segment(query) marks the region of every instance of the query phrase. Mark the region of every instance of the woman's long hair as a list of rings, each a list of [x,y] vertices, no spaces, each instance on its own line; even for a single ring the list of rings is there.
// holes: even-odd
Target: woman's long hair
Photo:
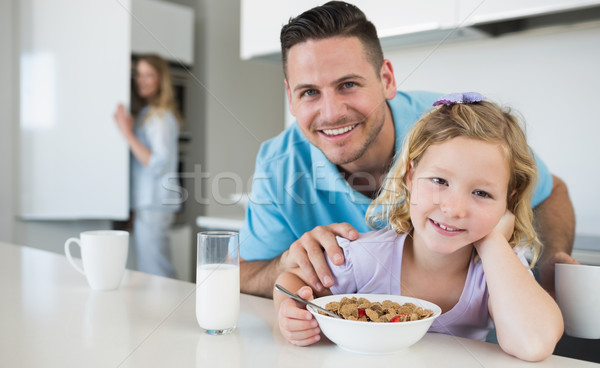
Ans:
[[[153,54],[146,54],[138,57],[136,63],[143,61],[147,62],[157,73],[159,78],[159,89],[157,95],[154,99],[147,101],[150,107],[150,111],[147,115],[148,117],[154,114],[163,115],[166,111],[170,111],[174,115],[177,120],[178,124],[181,124],[181,116],[175,98],[171,74],[168,63],[164,59],[157,55]]]

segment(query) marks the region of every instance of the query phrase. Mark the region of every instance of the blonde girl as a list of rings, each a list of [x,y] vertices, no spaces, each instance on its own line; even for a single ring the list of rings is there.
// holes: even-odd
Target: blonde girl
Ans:
[[[482,340],[495,325],[499,346],[506,352],[522,359],[533,361],[542,360],[551,355],[563,331],[562,317],[557,305],[535,280],[525,255],[529,252],[533,264],[538,258],[541,246],[532,225],[531,197],[535,186],[536,173],[535,160],[517,120],[513,115],[474,92],[445,95],[434,104],[435,108],[420,119],[406,136],[400,156],[391,170],[381,191],[366,213],[371,228],[382,229],[360,235],[355,241],[338,238],[338,242],[344,252],[345,262],[338,267],[329,262],[336,283],[324,294],[359,293],[397,294],[429,300],[442,307],[442,315],[435,320],[429,331]],[[282,334],[298,345],[307,345],[319,340],[319,330],[310,314],[290,300],[278,294],[274,296]],[[277,282],[305,297],[312,298],[313,292],[300,277],[299,271],[281,274]]]

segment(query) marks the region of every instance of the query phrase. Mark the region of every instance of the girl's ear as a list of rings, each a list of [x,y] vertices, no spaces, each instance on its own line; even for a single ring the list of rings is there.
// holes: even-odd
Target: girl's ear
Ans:
[[[510,202],[513,198],[516,195],[517,191],[516,189],[512,189],[514,190],[508,195],[508,199],[507,202]]]
[[[406,174],[405,175],[406,179],[406,183],[408,190],[412,192],[412,183],[414,171],[414,160],[411,160],[409,163]]]

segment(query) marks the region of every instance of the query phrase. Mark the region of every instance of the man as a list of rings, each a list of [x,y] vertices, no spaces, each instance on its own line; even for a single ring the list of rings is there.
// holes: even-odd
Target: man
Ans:
[[[397,92],[391,61],[384,59],[375,28],[358,8],[350,4],[334,1],[312,9],[291,20],[281,31],[282,57],[286,90],[291,112],[298,122],[274,139],[264,143],[259,152],[246,221],[240,233],[241,277],[241,291],[272,298],[274,279],[283,271],[293,267],[300,267],[306,281],[318,291],[334,283],[322,250],[336,264],[343,263],[343,254],[336,241],[337,235],[354,241],[360,232],[370,231],[364,218],[367,207],[381,186],[407,131],[440,95],[424,92]],[[539,182],[533,202],[536,222],[546,249],[542,257],[542,285],[553,292],[553,265],[556,261],[569,262],[574,232],[574,215],[565,184],[551,175],[545,165],[538,159]]]

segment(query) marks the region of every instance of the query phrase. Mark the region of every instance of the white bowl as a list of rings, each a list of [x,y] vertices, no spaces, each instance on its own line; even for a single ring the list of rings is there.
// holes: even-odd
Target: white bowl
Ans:
[[[312,302],[324,308],[329,302],[340,301],[344,297],[366,298],[371,302],[382,302],[387,299],[400,304],[412,303],[425,309],[429,309],[434,311],[433,315],[422,320],[401,322],[370,322],[339,319],[320,314],[311,305],[306,308],[313,314],[325,336],[342,348],[349,351],[368,354],[388,354],[401,350],[414,344],[424,336],[433,322],[441,313],[441,308],[433,303],[420,299],[396,295],[368,294],[339,294],[314,299]]]

